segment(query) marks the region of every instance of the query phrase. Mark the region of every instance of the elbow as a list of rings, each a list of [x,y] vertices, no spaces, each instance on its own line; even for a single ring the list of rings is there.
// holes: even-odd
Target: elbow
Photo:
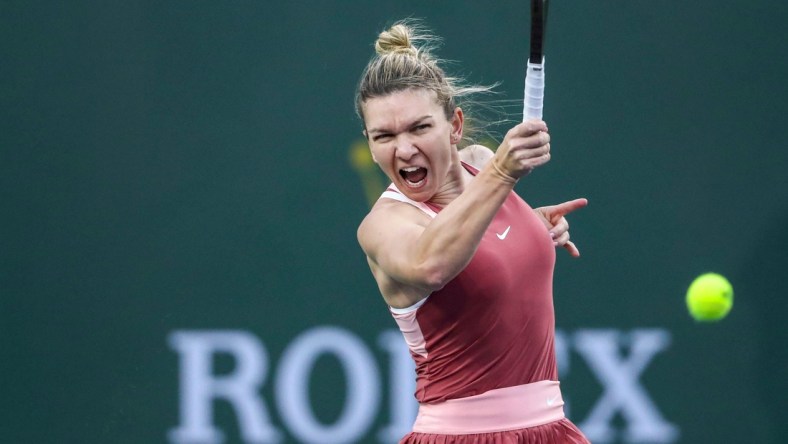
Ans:
[[[455,277],[457,273],[444,267],[436,266],[431,267],[425,267],[422,274],[423,278],[422,285],[425,289],[431,292],[440,290],[444,287]]]

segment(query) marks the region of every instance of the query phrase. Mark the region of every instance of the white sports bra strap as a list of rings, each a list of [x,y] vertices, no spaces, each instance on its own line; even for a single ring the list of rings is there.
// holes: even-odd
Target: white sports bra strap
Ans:
[[[414,201],[397,191],[387,190],[381,194],[381,198],[387,198],[410,204],[419,209],[426,214],[432,218],[436,217],[437,213],[430,208],[425,204],[421,202]]]

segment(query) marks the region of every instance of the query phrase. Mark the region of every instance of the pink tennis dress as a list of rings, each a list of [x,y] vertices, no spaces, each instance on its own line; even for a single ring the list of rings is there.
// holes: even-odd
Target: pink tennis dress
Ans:
[[[547,230],[532,208],[513,191],[493,219],[469,265],[447,285],[413,306],[403,309],[390,309],[404,336],[416,365],[417,385],[415,396],[419,403],[419,412],[412,431],[399,444],[588,443],[587,439],[564,415],[555,357],[554,340],[555,319],[552,298],[552,284],[555,259],[555,248]],[[430,204],[411,201],[392,186],[381,196],[412,204],[434,218],[441,209]],[[465,168],[475,176],[477,170],[465,163]]]

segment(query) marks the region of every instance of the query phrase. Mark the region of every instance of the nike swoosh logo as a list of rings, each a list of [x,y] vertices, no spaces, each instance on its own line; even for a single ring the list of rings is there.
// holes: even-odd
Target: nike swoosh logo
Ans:
[[[546,399],[547,406],[552,406],[558,399],[560,395],[555,395],[555,396],[551,398],[547,398],[547,401]]]
[[[510,230],[511,226],[508,226],[504,232],[500,234],[498,233],[496,233],[497,237],[501,240],[504,240],[507,236]]]

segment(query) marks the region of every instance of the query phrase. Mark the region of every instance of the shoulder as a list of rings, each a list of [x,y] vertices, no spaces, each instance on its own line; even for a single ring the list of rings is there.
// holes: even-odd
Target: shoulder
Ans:
[[[482,145],[471,145],[464,148],[459,151],[460,159],[478,169],[482,169],[490,159],[494,156],[494,152],[489,148]]]
[[[389,239],[395,239],[402,234],[403,230],[407,231],[412,227],[418,227],[422,229],[428,225],[431,218],[417,208],[410,204],[386,198],[378,200],[360,224],[357,231],[357,238],[362,248],[368,255],[374,251],[376,243],[383,242]]]

